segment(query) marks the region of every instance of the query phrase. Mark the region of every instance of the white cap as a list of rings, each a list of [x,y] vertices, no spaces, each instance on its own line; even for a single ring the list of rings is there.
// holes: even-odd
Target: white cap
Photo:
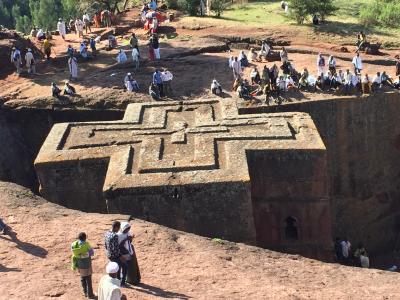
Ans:
[[[106,267],[106,273],[109,274],[113,274],[117,273],[119,269],[119,265],[115,262],[109,262]]]

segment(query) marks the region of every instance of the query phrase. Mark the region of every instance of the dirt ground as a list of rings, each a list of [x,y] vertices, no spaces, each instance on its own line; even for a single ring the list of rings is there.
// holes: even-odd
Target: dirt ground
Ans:
[[[77,49],[81,40],[73,34],[68,34],[65,41],[55,35],[53,56],[58,58],[52,61],[42,61],[38,66],[38,75],[30,76],[25,73],[19,77],[14,74],[8,75],[1,83],[0,97],[11,107],[26,106],[42,107],[57,104],[76,107],[125,108],[128,103],[135,102],[152,101],[148,94],[148,88],[154,69],[167,68],[174,74],[173,86],[174,92],[173,99],[203,98],[211,97],[209,89],[212,79],[217,78],[226,92],[225,97],[237,97],[231,91],[233,77],[227,63],[229,55],[238,55],[238,50],[203,53],[189,53],[195,49],[204,49],[220,42],[213,37],[268,37],[276,40],[289,42],[289,58],[299,72],[306,66],[314,75],[317,70],[316,66],[317,52],[327,55],[331,54],[337,57],[338,67],[344,71],[348,68],[352,70],[351,59],[354,55],[355,47],[346,46],[350,53],[344,53],[339,50],[343,45],[323,43],[294,32],[290,27],[283,26],[280,31],[255,28],[224,28],[208,27],[202,28],[182,26],[178,17],[176,22],[164,23],[160,30],[161,36],[161,61],[155,62],[148,61],[147,38],[145,30],[132,27],[132,20],[137,18],[138,10],[131,10],[122,16],[119,26],[127,28],[124,34],[117,37],[121,49],[129,50],[127,44],[130,33],[135,32],[139,38],[142,65],[139,71],[135,72],[131,63],[116,65],[117,49],[110,51],[104,49],[108,41],[102,41],[99,47],[100,53],[96,59],[79,65],[79,81],[74,83],[80,96],[74,98],[66,97],[59,102],[50,96],[50,83],[54,81],[62,87],[64,82],[69,76],[68,65],[64,56],[68,43]],[[385,71],[394,78],[394,56],[400,51],[392,50],[383,51],[381,56],[362,55],[364,62],[364,71],[373,76],[378,71]],[[123,79],[127,72],[132,72],[140,87],[140,93],[126,93],[123,88]],[[303,93],[294,100],[320,100],[328,96],[320,93]],[[93,34],[103,34],[107,29],[95,29]],[[255,63],[260,72],[265,63]],[[245,77],[249,78],[250,68],[244,69]],[[299,54],[299,48],[303,52],[312,52],[309,54]],[[182,53],[190,52],[184,57],[180,57]],[[130,59],[130,50],[126,54]],[[209,37],[205,43],[204,37]],[[269,67],[273,64],[267,63]]]
[[[131,221],[135,237],[134,242],[142,275],[142,285],[122,289],[129,299],[154,299],[158,298],[179,299],[373,299],[400,299],[399,274],[380,270],[353,268],[332,264],[323,263],[294,255],[283,254],[241,244],[221,242],[177,231],[139,220]],[[113,220],[126,220],[128,216],[83,213],[63,208],[34,195],[26,189],[10,183],[0,182],[0,209],[3,220],[12,227],[15,233],[10,236],[0,236],[0,284],[2,291],[0,298],[5,300],[22,299],[81,299],[79,276],[70,270],[70,243],[74,241],[78,232],[85,231],[91,244],[95,249],[93,282],[95,290],[107,262],[103,245],[103,235]]]

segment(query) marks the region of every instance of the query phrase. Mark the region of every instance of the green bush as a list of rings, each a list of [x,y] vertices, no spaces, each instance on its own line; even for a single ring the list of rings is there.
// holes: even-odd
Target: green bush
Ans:
[[[400,2],[394,2],[392,3],[388,3],[382,7],[382,9],[379,16],[379,20],[383,25],[388,26],[399,27],[400,25]]]
[[[400,27],[400,2],[397,0],[377,0],[372,3],[368,5],[363,7],[360,11],[360,21],[365,25],[379,25],[395,27]]]
[[[215,16],[219,18],[225,9],[226,5],[227,4],[225,0],[212,0],[210,9],[217,15]]]
[[[177,9],[178,7],[178,1],[176,0],[167,0],[165,1],[168,8],[171,9]]]
[[[312,1],[306,0],[291,0],[289,3],[289,17],[294,20],[299,24],[303,24],[309,15],[308,10],[310,6],[309,2],[313,2]]]
[[[179,9],[187,13],[192,16],[198,15],[197,14],[200,3],[200,0],[177,0],[177,4]]]
[[[289,0],[289,17],[296,21],[299,24],[301,24],[314,15],[318,15],[323,22],[327,16],[331,15],[338,9],[333,4],[333,0],[326,0],[322,1],[316,0]]]
[[[380,6],[378,2],[375,2],[370,5],[364,6],[360,9],[360,15],[359,17],[362,24],[366,26],[375,25],[379,24],[378,17],[380,15],[381,5]]]

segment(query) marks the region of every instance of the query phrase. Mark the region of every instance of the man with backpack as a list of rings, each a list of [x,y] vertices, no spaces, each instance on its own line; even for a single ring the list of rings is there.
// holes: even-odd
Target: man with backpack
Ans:
[[[12,49],[11,56],[11,62],[14,63],[14,64],[16,68],[16,72],[18,76],[21,72],[21,55],[20,51],[17,47],[13,47]]]

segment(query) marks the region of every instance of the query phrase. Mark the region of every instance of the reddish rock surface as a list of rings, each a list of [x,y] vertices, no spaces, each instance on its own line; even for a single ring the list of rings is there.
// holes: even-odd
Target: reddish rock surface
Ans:
[[[298,256],[282,254],[241,244],[227,243],[220,243],[190,234],[184,233],[153,224],[135,220],[131,222],[136,237],[134,241],[142,274],[143,285],[122,290],[131,299],[155,299],[159,298],[182,299],[376,299],[397,299],[400,293],[399,274],[376,270],[370,270],[323,263]],[[79,231],[86,231],[88,238],[95,250],[93,283],[96,288],[107,261],[105,257],[103,245],[103,234],[108,228],[113,219],[124,220],[128,216],[92,214],[77,212],[49,203],[25,189],[13,184],[0,182],[0,205],[1,217],[13,228],[17,235],[12,240],[7,236],[0,236],[0,285],[2,289],[0,299],[81,299],[79,277],[70,270],[70,254],[69,247]]]

